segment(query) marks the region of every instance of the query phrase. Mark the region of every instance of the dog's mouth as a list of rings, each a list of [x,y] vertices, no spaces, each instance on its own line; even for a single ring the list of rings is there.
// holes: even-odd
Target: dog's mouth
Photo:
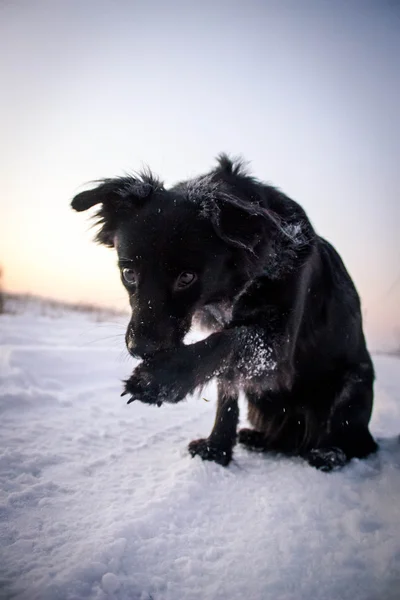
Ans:
[[[160,344],[161,345],[154,345],[153,347],[149,348],[152,344],[145,344],[139,345],[131,340],[126,342],[126,346],[129,353],[133,358],[143,360],[152,360],[155,356],[159,357],[166,356],[174,350],[175,350],[182,344],[179,344],[168,346]]]
[[[184,342],[185,332],[181,326],[171,330],[171,328],[163,335],[152,335],[151,331],[145,333],[137,330],[131,325],[128,326],[125,337],[126,348],[131,356],[137,359],[148,360],[152,359],[155,355],[160,356],[169,354],[180,347]]]
[[[148,360],[152,358],[156,354],[160,351],[156,349],[150,350],[146,350],[138,348],[132,340],[126,341],[126,346],[129,354],[135,359]]]
[[[157,351],[141,353],[140,354],[134,351],[129,351],[129,353],[133,358],[138,359],[142,361],[148,361],[152,359],[157,355],[161,354],[163,352],[161,351]]]

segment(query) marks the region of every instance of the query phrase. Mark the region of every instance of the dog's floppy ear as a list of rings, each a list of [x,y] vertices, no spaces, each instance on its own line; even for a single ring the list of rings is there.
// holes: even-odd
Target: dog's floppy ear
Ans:
[[[115,208],[124,208],[128,207],[130,203],[128,197],[133,201],[147,198],[155,187],[148,181],[142,181],[130,176],[103,180],[95,188],[80,193],[73,198],[71,205],[74,210],[81,212],[89,209],[97,204],[113,204]]]
[[[222,193],[219,196],[213,208],[210,212],[211,221],[218,236],[226,242],[231,245],[253,252],[258,243],[265,236],[265,232],[268,225],[268,217],[267,212],[263,208],[256,204],[251,203],[229,194]]]
[[[266,229],[270,224],[267,210],[261,206],[259,199],[258,188],[255,180],[240,171],[242,167],[241,163],[234,168],[228,158],[223,156],[221,160],[226,158],[227,164],[223,163],[216,169],[210,173],[178,184],[176,189],[185,194],[189,200],[195,203],[199,206],[201,216],[210,220],[217,235],[228,244],[255,253],[255,247],[264,236]]]
[[[118,196],[118,186],[113,184],[112,181],[105,180],[93,189],[82,192],[76,195],[71,202],[71,207],[78,212],[84,211],[98,204],[103,203],[110,202],[114,199],[117,200]]]
[[[114,236],[119,223],[131,211],[145,202],[156,189],[162,188],[162,183],[148,171],[141,174],[137,177],[130,176],[101,180],[95,188],[80,193],[74,197],[71,203],[72,208],[79,212],[87,210],[96,205],[100,204],[101,206],[95,215],[96,225],[101,225],[96,237],[96,241],[110,247],[114,247]]]
[[[209,215],[217,235],[231,245],[253,252],[259,241],[263,238],[268,222],[268,213],[259,203],[259,186],[257,181],[247,173],[246,163],[240,158],[231,158],[225,154],[220,154],[217,158],[217,166],[205,180],[209,179],[212,192],[208,194],[209,198],[213,195],[214,202],[209,202]]]

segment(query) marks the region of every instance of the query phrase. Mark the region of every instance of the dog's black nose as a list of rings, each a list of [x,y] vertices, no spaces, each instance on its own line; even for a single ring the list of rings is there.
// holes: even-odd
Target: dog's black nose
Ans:
[[[137,336],[126,335],[126,345],[129,352],[132,356],[141,358],[145,358],[150,356],[163,349],[163,344],[159,340],[155,340],[147,338],[140,338]]]

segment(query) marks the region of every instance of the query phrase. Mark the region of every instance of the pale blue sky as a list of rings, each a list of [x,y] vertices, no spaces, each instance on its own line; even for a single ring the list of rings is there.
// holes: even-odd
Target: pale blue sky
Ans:
[[[127,301],[118,279],[113,252],[91,244],[87,219],[68,210],[70,198],[89,180],[140,168],[145,162],[169,183],[211,167],[215,154],[224,151],[245,156],[255,175],[276,185],[304,205],[317,230],[339,249],[362,296],[368,334],[373,345],[391,340],[396,326],[400,331],[400,282],[387,294],[400,272],[399,209],[400,169],[400,3],[388,0],[281,0],[213,2],[76,1],[0,0],[0,48],[1,82],[0,109],[1,144],[0,255],[9,288],[77,300],[87,300],[120,306]]]

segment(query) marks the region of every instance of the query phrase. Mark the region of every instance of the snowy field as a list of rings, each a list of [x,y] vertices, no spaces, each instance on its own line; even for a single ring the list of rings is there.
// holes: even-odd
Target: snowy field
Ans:
[[[93,316],[71,313],[53,318],[30,313],[23,315],[0,315],[0,417],[0,599],[30,600],[398,600],[400,596],[400,360],[383,356],[374,357],[378,376],[372,431],[380,439],[381,452],[366,461],[354,461],[342,471],[324,475],[297,459],[251,453],[237,446],[233,464],[228,468],[190,458],[185,447],[190,440],[210,433],[215,411],[215,388],[212,383],[203,397],[193,397],[177,406],[149,407],[137,402],[128,406],[120,396],[122,378],[129,376],[133,363],[124,350],[124,320],[115,317],[112,322],[97,322]],[[245,425],[244,404],[240,411]]]

